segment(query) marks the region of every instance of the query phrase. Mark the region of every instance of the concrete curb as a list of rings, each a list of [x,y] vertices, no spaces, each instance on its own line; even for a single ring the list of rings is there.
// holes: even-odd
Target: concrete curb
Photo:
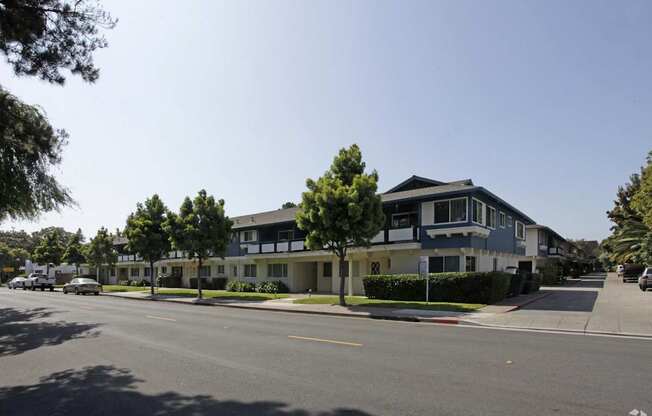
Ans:
[[[594,335],[602,336],[625,337],[638,338],[652,341],[652,334],[630,333],[624,332],[602,331],[580,330],[558,328],[536,327],[527,327],[503,325],[485,324],[475,321],[465,321],[464,324],[470,323],[475,326],[490,329],[500,329],[519,330],[535,332],[546,332],[563,333],[579,335],[585,335],[589,336]]]
[[[244,306],[235,304],[217,303],[198,301],[188,302],[171,299],[154,299],[124,296],[114,294],[110,293],[102,293],[102,296],[109,296],[122,299],[146,301],[163,302],[188,305],[211,306],[223,307],[237,309],[266,311],[286,313],[292,313],[355,318],[364,319],[389,320],[397,321],[429,323],[456,325],[460,323],[466,323],[470,325],[476,325],[474,322],[461,320],[456,318],[442,317],[393,316],[391,315],[381,315],[375,314],[363,315],[348,313],[308,310],[271,308],[263,306]]]
[[[520,309],[525,306],[540,300],[549,296],[553,294],[553,292],[546,292],[523,303],[518,305],[516,305],[509,309],[502,312],[500,313],[507,313]]]

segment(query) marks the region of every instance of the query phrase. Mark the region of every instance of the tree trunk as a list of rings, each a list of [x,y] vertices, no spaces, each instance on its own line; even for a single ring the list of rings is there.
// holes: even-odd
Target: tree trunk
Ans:
[[[345,258],[346,254],[341,254],[339,257],[339,273],[340,277],[339,296],[339,304],[342,306],[346,306],[345,293],[345,276],[344,272],[345,262]]]
[[[154,296],[154,287],[155,283],[153,262],[154,261],[150,260],[150,287],[151,295]]]
[[[100,266],[97,266],[96,269],[96,274],[97,282],[100,283],[101,283],[100,278]]]
[[[49,279],[49,262],[47,262],[46,265],[46,275]]]
[[[197,293],[197,297],[198,299],[202,299],[202,288],[201,275],[202,259],[200,256],[198,259],[197,280],[197,288],[198,292]]]
[[[79,273],[79,264],[77,263],[75,264],[76,268],[76,274],[78,277]]]

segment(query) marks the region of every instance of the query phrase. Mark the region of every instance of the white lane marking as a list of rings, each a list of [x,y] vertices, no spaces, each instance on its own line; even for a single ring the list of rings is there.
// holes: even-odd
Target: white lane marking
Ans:
[[[349,346],[358,347],[362,347],[363,345],[364,344],[349,342],[341,341],[325,339],[299,336],[288,335],[288,338],[292,339],[310,341],[326,343],[330,343],[332,344]]]
[[[156,316],[146,315],[146,318],[153,319],[163,320],[168,321],[176,322],[177,320],[175,319],[163,317]]]

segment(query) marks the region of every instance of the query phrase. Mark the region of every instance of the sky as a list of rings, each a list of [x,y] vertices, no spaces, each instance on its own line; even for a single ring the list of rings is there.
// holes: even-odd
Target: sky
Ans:
[[[469,178],[567,238],[604,239],[610,232],[605,213],[612,205],[617,188],[643,164],[652,142],[652,1],[378,1],[153,1],[103,0],[104,8],[120,20],[114,30],[104,32],[110,45],[94,55],[102,74],[94,85],[70,75],[64,88],[32,78],[14,76],[9,66],[0,61],[0,84],[28,103],[41,105],[54,127],[66,129],[71,136],[55,175],[70,189],[79,206],[43,215],[36,221],[5,221],[0,228],[33,231],[52,224],[93,236],[99,227],[120,228],[139,202],[157,192],[170,209],[177,210],[185,196],[193,196],[201,189],[225,201],[228,216],[278,209],[285,200],[299,202],[307,178],[318,178],[329,166],[338,149],[357,142],[369,169],[379,172],[379,190],[384,191],[414,174],[444,181]]]

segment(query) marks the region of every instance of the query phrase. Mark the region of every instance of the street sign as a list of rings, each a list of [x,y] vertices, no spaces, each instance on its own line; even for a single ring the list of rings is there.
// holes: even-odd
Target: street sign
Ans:
[[[419,274],[421,278],[425,278],[426,282],[426,303],[430,302],[429,301],[429,257],[427,256],[421,256],[420,255],[418,271],[419,269]]]

